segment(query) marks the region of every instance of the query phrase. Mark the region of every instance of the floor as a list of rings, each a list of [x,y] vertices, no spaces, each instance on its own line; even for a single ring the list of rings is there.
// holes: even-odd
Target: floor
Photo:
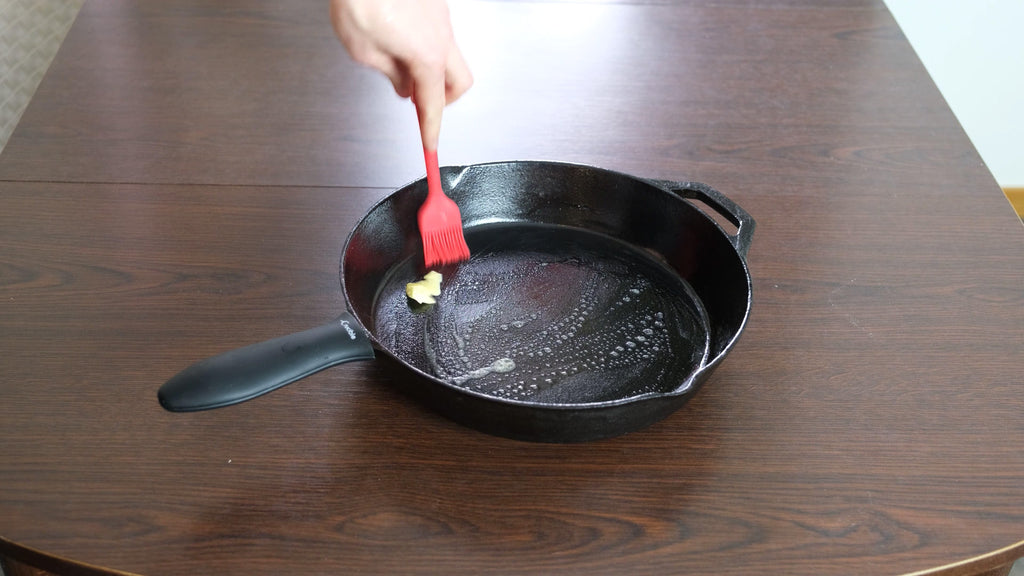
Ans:
[[[83,0],[0,0],[0,154],[5,146],[79,10]]]
[[[78,12],[84,0],[0,0],[0,154],[4,148]],[[1010,576],[1024,576],[1024,559],[1015,564]]]

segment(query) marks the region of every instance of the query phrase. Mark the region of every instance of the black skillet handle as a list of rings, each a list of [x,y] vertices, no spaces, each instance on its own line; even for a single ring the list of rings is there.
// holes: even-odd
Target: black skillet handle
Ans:
[[[651,183],[686,199],[693,199],[698,200],[710,207],[737,227],[736,233],[729,236],[731,242],[741,256],[745,259],[751,243],[755,227],[755,222],[752,216],[730,199],[713,188],[705,184],[697,182],[677,182],[656,180]]]
[[[351,315],[344,314],[336,320],[319,327],[243,347],[198,362],[180,372],[162,385],[158,392],[158,401],[167,411],[186,412],[218,408],[235,404],[254,398],[332,366],[349,361],[373,359],[374,355],[373,345]]]

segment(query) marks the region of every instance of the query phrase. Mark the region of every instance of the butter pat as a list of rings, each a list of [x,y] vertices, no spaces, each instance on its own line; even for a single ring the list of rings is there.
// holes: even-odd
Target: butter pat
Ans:
[[[440,295],[440,287],[442,278],[441,274],[435,271],[430,271],[425,275],[423,279],[406,285],[406,293],[409,298],[421,304],[433,304],[436,302],[435,297]]]

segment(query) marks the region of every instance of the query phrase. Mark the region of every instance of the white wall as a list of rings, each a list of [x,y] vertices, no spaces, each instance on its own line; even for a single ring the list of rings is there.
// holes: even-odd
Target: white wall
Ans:
[[[884,0],[960,122],[1001,187],[1024,188],[1024,0]]]

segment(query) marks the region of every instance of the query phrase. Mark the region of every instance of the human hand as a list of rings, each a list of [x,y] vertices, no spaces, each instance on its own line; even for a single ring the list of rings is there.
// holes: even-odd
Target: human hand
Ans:
[[[461,96],[473,84],[473,77],[454,39],[446,0],[330,0],[331,18],[337,36],[355,61],[383,72],[391,81],[397,94],[404,98],[412,98],[416,105],[424,149],[437,150],[443,107]]]

